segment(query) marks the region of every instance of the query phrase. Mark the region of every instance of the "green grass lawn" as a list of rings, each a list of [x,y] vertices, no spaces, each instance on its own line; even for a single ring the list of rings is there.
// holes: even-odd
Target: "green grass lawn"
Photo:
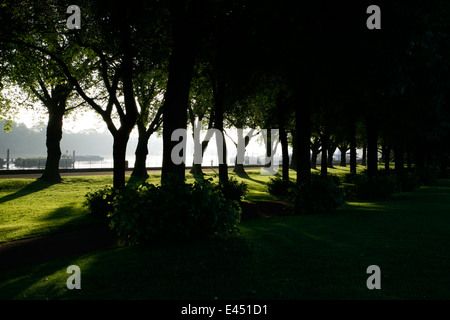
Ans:
[[[241,236],[234,240],[198,242],[163,246],[109,249],[76,256],[62,257],[57,260],[7,271],[0,273],[0,299],[256,299],[450,299],[450,180],[440,180],[436,186],[424,187],[414,192],[397,194],[392,199],[374,202],[350,202],[332,214],[301,216],[272,217],[246,221],[241,224]],[[110,182],[110,177],[66,178],[63,184],[22,191],[31,181],[20,180],[23,186],[15,189],[16,182],[0,180],[0,201],[2,237],[6,234],[11,238],[48,232],[93,223],[84,213],[81,203],[87,187],[94,189]],[[270,199],[264,196],[265,182],[271,177],[249,173],[250,199]],[[82,290],[67,290],[67,267],[73,264],[81,267]],[[366,286],[368,265],[378,265],[382,271],[381,290],[369,290]],[[9,208],[14,201],[19,205],[23,202],[35,201],[33,205],[22,207],[35,216],[20,215],[18,210]],[[32,207],[42,207],[53,196],[58,204],[41,211]],[[63,215],[55,214],[59,207],[68,208]],[[3,225],[17,226],[16,235]],[[20,227],[35,224],[39,226],[20,231]]]
[[[57,232],[70,230],[98,222],[92,217],[86,215],[86,209],[83,205],[85,194],[99,189],[106,185],[112,185],[112,176],[82,176],[78,177],[65,177],[62,183],[52,185],[33,179],[0,179],[0,242],[15,240]],[[244,179],[237,177],[234,173],[230,173],[230,177],[234,177],[246,182],[249,186],[249,193],[246,200],[252,201],[257,200],[272,200],[276,198],[268,194],[266,184],[271,176],[262,176],[258,170],[248,172],[248,177]],[[160,175],[153,173],[147,182],[160,184]],[[217,174],[210,172],[205,174],[205,178],[212,178],[218,180]],[[187,174],[187,182],[192,183],[194,179],[193,175]],[[294,171],[291,176],[296,176]]]

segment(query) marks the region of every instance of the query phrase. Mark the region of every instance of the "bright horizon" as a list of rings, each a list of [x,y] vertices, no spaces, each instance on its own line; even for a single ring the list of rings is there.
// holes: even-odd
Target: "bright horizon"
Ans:
[[[106,133],[110,134],[105,124],[98,114],[93,110],[89,110],[81,114],[76,114],[75,117],[71,115],[65,116],[63,123],[63,128],[64,132],[77,133],[89,131]],[[27,128],[31,129],[37,126],[47,126],[48,114],[43,112],[43,108],[39,105],[33,110],[24,108],[20,108],[16,116],[12,120],[16,123],[24,124]],[[246,149],[246,156],[252,157],[265,156],[265,148],[260,134],[252,139]],[[217,165],[217,149],[214,134],[211,140],[210,147],[206,150],[202,164],[209,167],[211,159],[215,158],[214,165]],[[192,130],[188,129],[186,153],[186,165],[191,166],[193,159],[193,145]],[[227,161],[229,165],[234,164],[234,161],[229,161],[236,156],[236,148],[232,140],[225,134],[225,138],[227,145]],[[127,159],[132,167],[135,160],[134,151],[130,147],[127,151]],[[155,159],[162,156],[160,154],[156,154],[149,150],[148,163],[155,163]],[[138,137],[137,129],[135,127],[130,136],[130,141],[137,139]],[[232,136],[234,141],[237,141],[236,132],[235,128],[227,131],[227,133]],[[97,154],[104,157],[106,162],[112,160],[112,148],[110,154]],[[279,144],[276,153],[276,157],[281,157],[281,148]],[[158,144],[162,144],[162,137],[154,137]],[[207,130],[202,130],[202,139]],[[73,150],[67,150],[70,156]],[[61,151],[65,153],[66,149]]]

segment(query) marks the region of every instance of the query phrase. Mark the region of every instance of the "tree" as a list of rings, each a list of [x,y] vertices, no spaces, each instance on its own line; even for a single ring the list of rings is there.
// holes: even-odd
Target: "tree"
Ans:
[[[43,104],[48,114],[48,119],[46,140],[47,152],[47,159],[44,172],[40,179],[54,183],[60,182],[59,166],[61,157],[60,143],[62,136],[63,117],[82,104],[73,93],[73,86],[69,83],[64,75],[59,69],[55,62],[39,52],[36,52],[28,47],[11,43],[5,45],[5,50],[2,56],[4,62],[3,71],[8,76],[5,80],[11,85],[20,88],[32,103],[39,101]],[[49,32],[43,32],[41,36],[37,36],[32,33],[26,35],[27,39],[31,41],[45,41],[48,47],[55,47],[65,51],[67,55],[71,54],[76,59],[76,49],[67,42],[66,39],[59,39],[56,35]],[[61,33],[61,27],[57,25],[54,29]],[[71,61],[69,60],[71,64],[77,64],[76,60]],[[85,87],[91,85],[88,83],[83,83]]]
[[[186,1],[175,1],[170,1],[170,13],[172,32],[172,49],[169,64],[168,82],[163,105],[163,154],[162,175],[161,179],[162,183],[167,182],[170,176],[174,176],[180,181],[184,181],[185,175],[185,162],[177,164],[172,161],[172,149],[177,145],[176,141],[172,141],[172,133],[177,129],[187,129],[187,110],[189,99],[190,86],[199,42],[202,37],[200,29],[201,21],[203,21],[204,2],[200,0]],[[185,135],[182,139],[188,139]]]
[[[208,145],[214,133],[212,129],[214,125],[214,113],[212,91],[211,86],[212,76],[207,64],[198,63],[195,69],[195,75],[192,81],[190,103],[188,106],[188,113],[190,125],[193,129],[194,149],[194,159],[190,173],[196,176],[203,176],[202,165],[201,163],[197,163],[199,159],[203,160],[203,156]],[[207,133],[200,143],[200,135],[201,129],[205,127],[203,120],[209,121],[206,127]]]
[[[126,4],[116,1],[110,2],[94,3],[82,1],[84,23],[82,30],[66,30],[62,33],[52,29],[56,21],[64,21],[65,9],[61,3],[51,4],[44,1],[29,3],[25,1],[20,4],[17,9],[21,14],[15,16],[15,11],[10,14],[16,19],[18,25],[24,26],[9,39],[2,39],[2,42],[13,43],[47,56],[57,64],[68,80],[85,102],[97,112],[105,122],[114,139],[113,151],[114,167],[113,187],[120,188],[125,185],[125,154],[130,133],[136,123],[138,112],[133,85],[133,79],[136,67],[134,63],[138,54],[138,47],[145,44],[145,37],[151,37],[153,32],[159,31],[149,27],[145,20],[153,15],[164,14],[164,10],[158,10],[157,6],[148,7],[133,1]],[[47,26],[48,30],[61,41],[67,41],[78,46],[79,50],[76,59],[79,63],[75,65],[71,64],[63,47],[50,46],[40,40],[43,35],[40,29],[35,27],[37,22]],[[80,77],[77,71],[81,67],[89,73],[91,78],[98,79],[102,85],[99,92],[105,92],[108,100],[102,108],[102,99],[87,93],[82,84],[86,77]],[[30,10],[35,21],[26,20],[26,15]],[[35,35],[32,39],[29,34]]]
[[[162,122],[163,103],[162,99],[165,89],[165,81],[166,79],[164,70],[158,70],[151,66],[147,66],[143,63],[138,68],[144,68],[143,72],[139,69],[136,73],[134,81],[135,94],[137,98],[139,109],[136,123],[138,131],[138,142],[135,153],[136,158],[134,167],[132,172],[132,176],[143,179],[147,179],[148,175],[146,167],[146,161],[148,153],[148,143],[151,135],[160,129]]]

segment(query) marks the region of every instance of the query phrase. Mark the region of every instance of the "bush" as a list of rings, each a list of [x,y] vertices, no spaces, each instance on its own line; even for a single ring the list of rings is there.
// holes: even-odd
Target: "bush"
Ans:
[[[344,204],[344,195],[343,191],[336,182],[340,180],[332,176],[323,176],[316,174],[311,174],[311,184],[309,185],[304,183],[297,187],[289,189],[288,197],[289,201],[293,203],[294,213],[299,214],[319,214],[328,213],[333,211]]]
[[[402,174],[398,175],[397,174],[397,179],[400,185],[401,190],[406,192],[413,191],[419,188],[422,184],[420,177],[414,172],[410,171],[411,172],[403,172]]]
[[[399,191],[399,184],[396,175],[379,172],[371,177],[366,173],[368,172],[364,172],[359,174],[352,177],[351,181],[354,185],[354,188],[348,189],[349,193],[353,196],[360,199],[367,200],[374,200],[385,199],[389,197],[393,194]]]
[[[95,216],[106,218],[113,210],[113,205],[112,203],[117,193],[116,189],[111,186],[107,186],[93,193],[88,192],[85,196],[84,206],[88,208],[89,213]]]
[[[239,182],[235,179],[231,177],[227,182],[223,183],[224,182],[220,182],[217,186],[218,190],[224,194],[225,198],[226,198],[230,200],[241,201],[244,199],[248,192],[248,186],[247,184],[243,182]]]
[[[345,174],[345,176],[343,178],[343,182],[346,183],[355,183],[356,180],[358,176],[358,174],[352,173],[347,173],[349,174]]]
[[[269,194],[280,197],[285,197],[290,193],[290,189],[291,189],[296,187],[296,183],[291,180],[287,181],[285,181],[281,178],[279,177],[275,177],[277,178],[270,178],[270,179],[267,185],[268,190]]]
[[[226,198],[219,187],[207,180],[188,184],[171,181],[161,186],[145,183],[138,186],[127,186],[117,194],[113,202],[114,211],[109,215],[110,225],[120,237],[130,244],[144,243],[154,241],[177,241],[191,239],[218,238],[227,238],[239,233],[238,225],[240,221],[241,208],[237,202]]]
[[[418,169],[414,170],[414,171],[423,185],[428,186],[433,185],[437,183],[437,176],[438,178],[437,170],[431,167],[424,167],[426,168]]]

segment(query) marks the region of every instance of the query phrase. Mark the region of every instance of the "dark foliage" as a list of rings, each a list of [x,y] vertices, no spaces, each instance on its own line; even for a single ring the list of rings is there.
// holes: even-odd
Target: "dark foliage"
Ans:
[[[291,189],[296,187],[296,183],[290,180],[288,181],[283,180],[280,176],[275,178],[271,178],[268,183],[267,185],[268,191],[271,195],[277,196],[282,198],[286,197],[290,190]]]
[[[141,184],[129,184],[118,192],[113,191],[114,189],[106,188],[87,195],[87,204],[92,212],[99,215],[104,215],[108,210],[109,225],[123,241],[130,245],[153,242],[169,242],[196,239],[227,238],[239,234],[238,225],[240,221],[241,209],[238,201],[227,198],[222,191],[222,187],[213,184],[208,180],[187,184],[171,180],[159,187],[145,182]]]
[[[98,190],[94,192],[89,192],[85,195],[85,199],[84,206],[88,208],[88,212],[94,216],[101,217],[106,219],[108,215],[113,211],[113,205],[112,203],[118,191],[111,186],[107,186],[102,189]]]
[[[248,192],[248,186],[247,184],[243,182],[239,182],[235,179],[231,177],[225,182],[219,182],[219,183],[216,187],[224,196],[227,199],[241,202],[247,194]]]
[[[289,189],[288,197],[289,201],[293,203],[294,207],[294,214],[323,214],[332,212],[337,208],[344,204],[344,196],[343,189],[336,183],[340,180],[334,176],[322,176],[314,173],[311,177],[311,184],[302,183],[299,187]]]

